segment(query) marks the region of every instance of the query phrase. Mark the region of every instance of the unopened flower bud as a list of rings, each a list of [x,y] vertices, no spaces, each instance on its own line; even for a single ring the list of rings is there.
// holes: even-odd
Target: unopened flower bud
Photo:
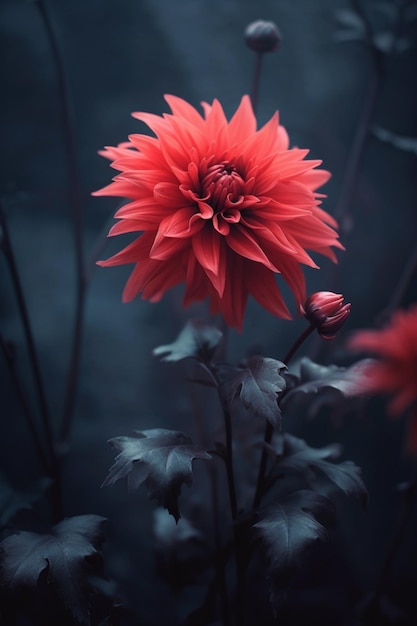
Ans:
[[[351,303],[343,304],[343,295],[330,292],[323,291],[314,293],[308,297],[304,305],[303,313],[312,326],[316,328],[320,336],[325,339],[334,339],[336,334],[343,325],[350,312]]]
[[[275,51],[280,47],[281,41],[281,34],[277,26],[274,22],[261,20],[257,20],[249,24],[245,30],[245,41],[249,48],[259,53],[271,52]]]

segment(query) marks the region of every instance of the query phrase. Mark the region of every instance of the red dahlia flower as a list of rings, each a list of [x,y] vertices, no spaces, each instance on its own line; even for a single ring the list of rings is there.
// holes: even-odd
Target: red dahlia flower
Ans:
[[[409,448],[412,452],[417,452],[417,304],[406,311],[400,309],[394,313],[388,325],[380,330],[364,330],[356,332],[349,342],[349,348],[369,352],[378,357],[367,366],[365,375],[358,387],[358,393],[390,394],[392,398],[388,406],[389,413],[395,416],[408,410],[410,415],[408,443]]]
[[[113,226],[109,235],[143,231],[137,239],[113,257],[98,264],[108,266],[130,263],[136,264],[124,290],[123,301],[130,301],[140,292],[145,300],[158,301],[168,289],[182,282],[186,285],[184,305],[210,298],[211,313],[222,313],[228,325],[241,327],[249,293],[273,315],[287,319],[291,317],[275,280],[275,274],[280,274],[293,291],[299,310],[305,299],[305,279],[299,264],[318,267],[306,250],[320,253],[336,260],[331,246],[342,248],[335,230],[337,222],[319,207],[321,196],[314,191],[329,179],[329,172],[315,169],[322,161],[305,159],[308,150],[290,149],[287,133],[280,124],[277,113],[258,131],[249,97],[245,95],[229,123],[218,100],[211,105],[203,103],[204,116],[181,98],[165,95],[172,112],[161,117],[147,113],[133,113],[134,117],[148,124],[157,137],[134,134],[129,137],[129,142],[105,149],[101,154],[113,161],[112,167],[121,172],[110,185],[94,194],[126,197],[132,200],[115,214],[120,221]]]

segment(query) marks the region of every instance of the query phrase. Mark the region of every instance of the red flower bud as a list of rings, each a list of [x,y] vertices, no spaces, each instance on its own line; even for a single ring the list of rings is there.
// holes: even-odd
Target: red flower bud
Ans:
[[[340,294],[336,294],[332,292],[323,291],[314,293],[308,297],[304,305],[303,313],[312,326],[316,328],[320,336],[325,339],[334,339],[337,332],[343,325],[350,312],[351,303],[343,304],[344,297]]]
[[[248,47],[254,51],[259,53],[272,52],[276,51],[280,47],[281,41],[281,34],[277,26],[274,22],[261,20],[257,20],[249,24],[245,30],[245,40]]]

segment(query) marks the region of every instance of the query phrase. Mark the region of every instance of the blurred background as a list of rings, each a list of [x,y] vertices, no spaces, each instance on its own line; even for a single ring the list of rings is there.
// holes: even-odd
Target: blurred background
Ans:
[[[121,238],[103,245],[119,199],[91,197],[91,192],[109,183],[114,172],[97,152],[105,145],[115,145],[132,133],[149,131],[129,114],[134,111],[166,112],[163,93],[177,94],[196,106],[217,97],[231,116],[244,93],[250,93],[255,56],[245,45],[243,34],[248,23],[259,18],[276,22],[283,36],[280,51],[264,56],[257,117],[261,126],[278,110],[292,145],[308,149],[332,174],[323,208],[341,219],[341,237],[346,249],[337,268],[320,258],[321,270],[306,270],[309,291],[330,290],[341,292],[352,305],[351,315],[335,345],[323,347],[313,336],[304,350],[322,363],[348,363],[343,344],[352,329],[380,324],[388,308],[416,301],[416,273],[397,294],[415,252],[417,227],[417,2],[367,0],[174,0],[53,0],[45,3],[64,67],[74,123],[74,145],[79,176],[83,248],[91,273],[85,303],[82,350],[70,449],[64,465],[65,514],[96,513],[107,517],[106,568],[127,604],[149,616],[166,601],[166,615],[172,617],[169,590],[155,583],[152,567],[151,520],[153,507],[144,491],[129,495],[124,484],[100,489],[115,454],[106,443],[109,438],[157,426],[190,430],[192,411],[181,371],[153,360],[152,348],[172,341],[188,318],[205,315],[204,304],[184,311],[181,306],[182,287],[172,291],[158,305],[138,300],[122,305],[121,292],[131,268],[94,268],[96,250],[103,259],[121,248]],[[50,409],[57,428],[62,417],[74,322],[76,291],[71,179],[60,86],[62,80],[44,14],[35,0],[0,0],[0,134],[1,140],[0,197],[26,299]],[[341,532],[351,540],[347,559],[356,587],[371,588],[381,566],[385,548],[397,524],[400,498],[395,485],[410,478],[410,464],[403,451],[404,422],[387,420],[382,403],[360,416],[350,415],[336,423],[328,414],[309,421],[303,414],[284,427],[316,446],[341,441],[345,457],[360,465],[371,496],[367,514],[351,502],[341,522]],[[22,489],[41,473],[5,358],[0,358],[0,451],[2,468],[11,482]],[[303,319],[288,322],[275,319],[251,301],[242,333],[229,332],[230,355],[236,360],[253,350],[281,359],[306,325]],[[7,263],[0,257],[0,319],[2,336],[14,343],[19,370],[32,403],[36,402],[20,317]],[[416,584],[417,544],[413,524],[400,551],[392,583],[398,604],[406,587]],[[358,172],[352,171],[351,148],[358,150]],[[364,11],[365,22],[354,9]]]

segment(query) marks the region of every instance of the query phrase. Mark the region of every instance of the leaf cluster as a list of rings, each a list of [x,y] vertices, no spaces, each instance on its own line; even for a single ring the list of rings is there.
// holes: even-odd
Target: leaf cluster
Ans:
[[[191,358],[201,365],[206,379],[197,381],[207,383],[216,389],[225,415],[239,421],[239,406],[249,418],[249,427],[241,447],[252,450],[259,460],[259,424],[267,426],[268,434],[275,434],[263,447],[266,458],[265,473],[260,483],[261,504],[255,508],[240,509],[234,528],[234,543],[241,555],[241,566],[247,567],[252,557],[260,552],[266,558],[272,606],[277,611],[294,577],[301,567],[305,553],[316,543],[326,538],[328,525],[335,515],[335,501],[340,494],[356,497],[365,507],[367,494],[358,466],[349,461],[338,462],[342,450],[335,444],[313,449],[304,441],[289,434],[280,432],[285,410],[306,400],[330,404],[339,403],[353,394],[358,380],[361,376],[365,362],[346,368],[319,365],[308,359],[302,359],[296,373],[289,373],[284,362],[261,356],[251,356],[245,363],[238,366],[220,362],[222,332],[201,322],[189,322],[174,342],[155,349],[154,354],[170,364]],[[202,531],[185,519],[181,520],[178,501],[183,483],[191,486],[194,460],[210,460],[214,454],[195,444],[185,433],[163,429],[136,431],[132,437],[116,437],[109,442],[118,454],[103,485],[111,485],[125,477],[130,490],[136,490],[142,483],[147,486],[150,497],[169,512],[181,526],[167,526],[167,517],[156,516],[155,535],[160,554],[159,562],[173,585],[172,566],[179,574],[184,563],[201,563],[189,569],[194,572],[206,570],[210,549],[204,545]],[[220,444],[215,453],[227,462],[228,448]],[[224,559],[231,557],[225,545]],[[240,463],[234,456],[235,469]]]
[[[362,506],[367,506],[367,491],[362,479],[360,470],[354,463],[347,461],[336,463],[341,453],[340,445],[334,444],[321,448],[309,447],[306,442],[286,433],[280,437],[279,443],[269,448],[272,464],[265,486],[265,495],[266,507],[258,511],[259,521],[254,525],[262,541],[269,564],[268,573],[271,589],[271,601],[274,609],[278,610],[292,579],[299,569],[305,554],[316,542],[325,540],[327,535],[326,526],[335,517],[335,497],[338,492],[358,499]]]
[[[50,533],[43,534],[26,531],[18,532],[7,537],[0,544],[0,593],[5,613],[9,615],[19,608],[23,597],[28,606],[40,611],[43,616],[43,623],[50,623],[47,616],[49,608],[64,624],[69,620],[68,615],[72,616],[73,623],[83,626],[90,626],[90,603],[92,591],[91,576],[103,577],[100,548],[103,540],[101,528],[104,518],[96,515],[82,515],[65,519],[53,527]],[[43,600],[44,607],[39,607],[39,598]]]
[[[158,504],[166,508],[178,522],[180,516],[178,501],[183,483],[192,486],[192,463],[194,459],[210,460],[211,456],[208,452],[193,444],[190,438],[181,432],[164,429],[150,429],[142,431],[135,431],[135,437],[116,437],[109,442],[118,453],[114,464],[102,486],[112,485],[120,479],[127,478],[128,488],[133,492],[144,482],[148,488],[150,497],[156,500]]]

